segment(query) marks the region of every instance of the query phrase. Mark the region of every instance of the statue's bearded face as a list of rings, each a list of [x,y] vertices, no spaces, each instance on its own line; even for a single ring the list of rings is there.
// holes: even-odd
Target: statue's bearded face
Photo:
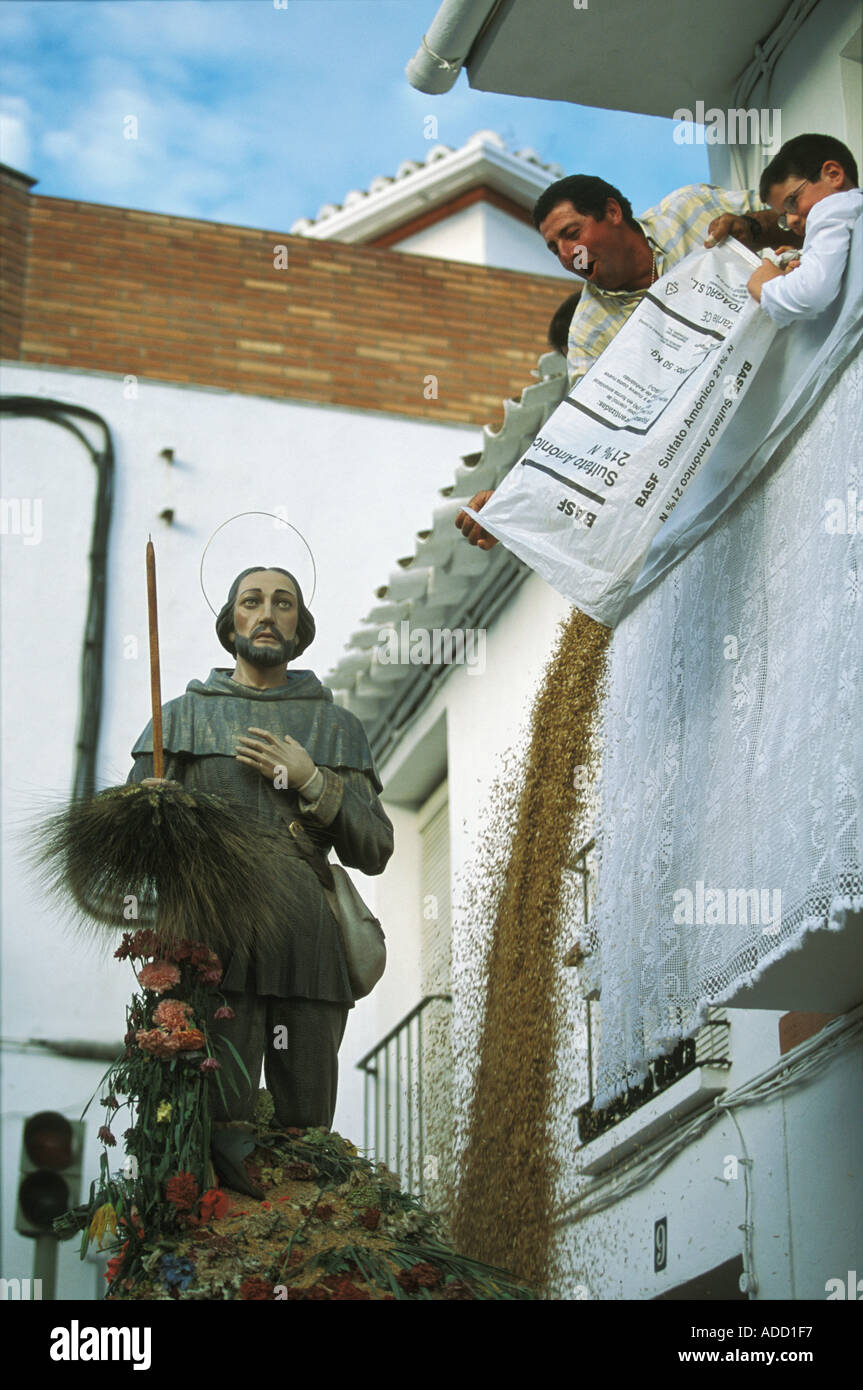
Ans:
[[[298,601],[295,588],[287,576],[277,571],[262,570],[251,573],[243,580],[235,601],[232,637],[238,657],[253,665],[264,666],[285,665],[291,658],[299,616]]]

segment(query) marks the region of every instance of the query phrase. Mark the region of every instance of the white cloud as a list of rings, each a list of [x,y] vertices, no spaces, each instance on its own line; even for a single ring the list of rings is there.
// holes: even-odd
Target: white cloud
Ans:
[[[30,173],[32,149],[32,141],[30,132],[31,114],[27,104],[23,99],[12,97],[2,97],[0,101],[0,161],[9,166],[24,173]]]
[[[8,161],[25,158],[43,193],[210,219],[228,216],[242,225],[284,227],[382,174],[393,174],[403,159],[424,159],[431,144],[424,137],[425,116],[437,116],[437,142],[457,147],[479,128],[497,129],[513,149],[528,146],[569,171],[597,172],[624,189],[640,209],[675,187],[707,174],[703,148],[686,167],[660,120],[610,112],[593,112],[567,103],[518,100],[473,90],[462,75],[451,93],[437,99],[411,89],[402,73],[421,36],[430,0],[291,0],[287,10],[275,10],[271,0],[51,0],[5,0],[0,6],[0,40],[9,56],[0,67],[0,89],[29,103],[29,117],[8,107]],[[123,139],[123,119],[130,114],[138,118],[138,140]]]
[[[41,143],[43,153],[63,168],[65,180],[83,191],[80,196],[114,202],[131,197],[147,199],[154,210],[170,210],[182,215],[201,215],[202,204],[231,195],[250,158],[250,134],[241,121],[208,110],[200,103],[164,93],[153,94],[137,88],[119,86],[102,89],[87,106],[78,106],[62,128],[45,131]]]

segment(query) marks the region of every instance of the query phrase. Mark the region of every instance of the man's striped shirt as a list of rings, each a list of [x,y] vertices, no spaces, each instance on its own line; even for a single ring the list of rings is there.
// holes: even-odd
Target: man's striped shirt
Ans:
[[[763,205],[755,191],[730,191],[706,184],[697,184],[684,187],[672,193],[637,219],[656,255],[657,279],[693,251],[703,246],[711,222],[723,213],[738,215],[762,210]],[[585,281],[582,294],[571,321],[568,350],[568,368],[571,385],[588,370],[638,305],[647,290],[623,291],[602,290]]]

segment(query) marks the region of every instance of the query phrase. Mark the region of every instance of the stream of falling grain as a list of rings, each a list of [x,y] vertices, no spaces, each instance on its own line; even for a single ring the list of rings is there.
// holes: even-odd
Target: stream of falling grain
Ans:
[[[488,959],[485,1010],[466,1149],[463,1156],[453,1228],[454,1241],[465,1254],[505,1268],[537,1289],[546,1289],[555,1171],[548,1121],[556,1043],[555,985],[561,952],[559,902],[563,871],[570,855],[572,825],[583,816],[588,792],[576,770],[588,766],[601,696],[609,630],[576,610],[564,625],[532,711],[527,758],[517,808],[503,794],[493,810],[483,849],[486,861],[478,869],[479,905],[468,930],[493,933]]]

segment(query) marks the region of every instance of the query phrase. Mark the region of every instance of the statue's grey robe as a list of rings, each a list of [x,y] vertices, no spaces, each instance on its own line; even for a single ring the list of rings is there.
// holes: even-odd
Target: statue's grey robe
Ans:
[[[343,864],[373,875],[383,871],[393,849],[393,830],[377,796],[381,788],[363,728],[356,716],[334,704],[331,693],[311,671],[289,672],[287,685],[258,693],[235,682],[226,670],[214,669],[206,682],[191,681],[185,694],[163,706],[164,773],[190,789],[218,794],[284,833],[285,853],[282,869],[287,903],[284,939],[278,948],[252,958],[232,952],[224,960],[223,990],[289,998],[314,999],[349,1005],[354,1003],[337,925],[315,871],[299,852],[287,826],[293,820],[300,820],[322,865],[332,846]],[[324,774],[324,789],[315,803],[306,803],[293,789],[278,790],[258,772],[236,761],[236,740],[253,726],[297,739]],[[151,723],[133,748],[134,765],[129,781],[139,782],[153,773]]]

